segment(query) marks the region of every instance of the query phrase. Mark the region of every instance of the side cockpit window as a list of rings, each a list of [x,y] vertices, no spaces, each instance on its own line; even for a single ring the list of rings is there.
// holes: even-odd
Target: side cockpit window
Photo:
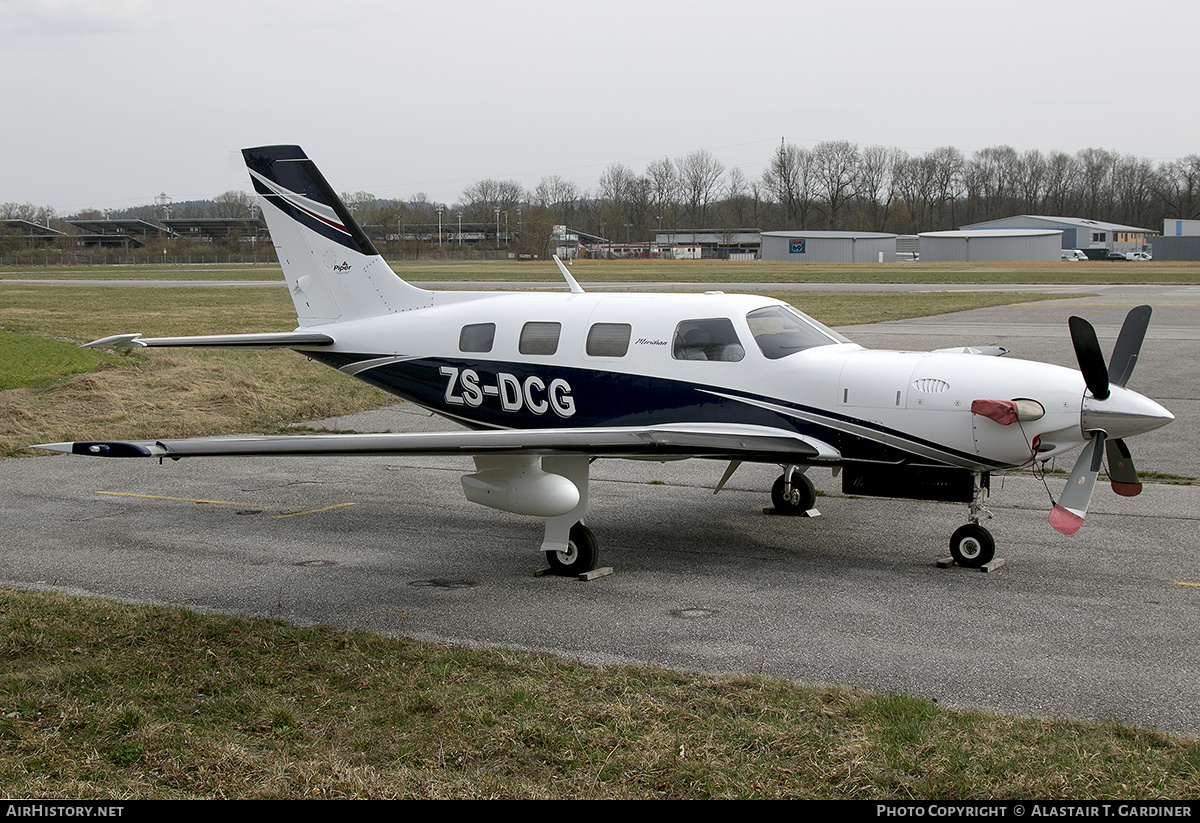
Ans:
[[[747,323],[759,348],[767,359],[778,359],[814,347],[849,342],[847,339],[809,317],[786,307],[776,305],[753,311],[747,315]]]
[[[735,362],[743,359],[745,352],[737,336],[732,323],[727,317],[683,321],[676,328],[673,340],[673,358],[679,360],[697,360]]]
[[[483,353],[490,352],[493,347],[496,327],[494,323],[484,323],[464,326],[460,333],[459,347],[461,352],[468,352]]]

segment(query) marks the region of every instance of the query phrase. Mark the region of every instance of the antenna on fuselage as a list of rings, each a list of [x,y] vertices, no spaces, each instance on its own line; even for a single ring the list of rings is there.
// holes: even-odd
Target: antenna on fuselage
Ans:
[[[570,289],[571,293],[576,294],[583,294],[584,291],[557,255],[552,255],[552,258],[557,265],[560,271],[564,277]]]

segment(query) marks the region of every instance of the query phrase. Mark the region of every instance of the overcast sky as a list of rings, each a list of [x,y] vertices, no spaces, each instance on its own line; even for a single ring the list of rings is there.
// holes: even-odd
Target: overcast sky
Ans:
[[[949,144],[967,155],[988,145],[1073,153],[1092,146],[1162,162],[1200,152],[1200,109],[1195,95],[1200,4],[1191,0],[959,2],[878,0],[669,0],[338,0],[0,0],[0,52],[6,89],[0,133],[0,201],[52,206],[61,213],[148,204],[162,191],[178,202],[250,187],[237,150],[267,143],[300,143],[338,191],[368,191],[382,198],[407,199],[418,192],[452,204],[468,184],[483,178],[515,179],[531,189],[545,175],[559,174],[588,190],[614,161],[642,174],[648,161],[704,149],[756,179],[781,139],[808,147],[827,139],[897,147],[916,155]]]

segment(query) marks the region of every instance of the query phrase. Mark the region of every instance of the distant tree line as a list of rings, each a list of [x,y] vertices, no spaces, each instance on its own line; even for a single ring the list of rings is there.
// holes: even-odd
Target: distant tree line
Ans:
[[[483,179],[466,187],[455,205],[435,204],[422,194],[406,202],[378,200],[361,191],[346,201],[364,224],[434,225],[441,206],[443,226],[455,230],[460,214],[463,225],[494,227],[497,211],[506,216],[509,228],[544,239],[549,226],[560,224],[619,243],[649,240],[656,233],[687,229],[848,230],[906,234],[955,229],[962,225],[1020,214],[1078,217],[1158,230],[1164,219],[1200,219],[1200,154],[1162,163],[1100,149],[1086,149],[1073,154],[1032,150],[1021,153],[1009,146],[985,148],[968,157],[953,147],[940,147],[922,155],[880,146],[860,147],[848,141],[826,141],[809,148],[781,142],[758,178],[749,178],[738,166],[727,168],[707,150],[650,162],[641,174],[619,162],[607,167],[592,191],[558,175],[547,175],[531,190],[512,180]]]
[[[386,251],[403,252],[438,242],[437,228],[440,220],[442,243],[462,232],[484,233],[498,245],[497,228],[507,250],[542,255],[555,224],[620,243],[650,240],[656,233],[688,229],[845,230],[909,233],[954,229],[961,225],[1020,214],[1080,217],[1157,230],[1165,219],[1200,219],[1200,154],[1160,163],[1093,147],[1076,153],[1019,151],[1007,145],[985,148],[968,156],[948,145],[920,155],[882,146],[861,147],[848,141],[826,141],[809,148],[781,141],[758,177],[748,177],[739,166],[726,167],[707,149],[650,162],[640,174],[621,162],[607,167],[591,191],[557,174],[545,175],[532,190],[513,180],[482,179],[466,187],[455,204],[437,203],[421,192],[406,200],[380,199],[365,191],[341,195],[360,223],[374,228]],[[211,200],[170,203],[171,217],[253,217],[257,212],[253,197],[242,191],[229,191]],[[0,217],[16,217],[62,229],[66,224],[52,209],[24,204],[0,203]],[[83,211],[69,218],[137,218],[156,223],[166,215],[163,203],[114,212]]]

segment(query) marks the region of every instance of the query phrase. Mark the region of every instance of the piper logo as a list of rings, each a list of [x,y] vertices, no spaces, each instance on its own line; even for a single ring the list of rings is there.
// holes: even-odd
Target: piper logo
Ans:
[[[480,407],[488,397],[497,398],[502,411],[512,413],[526,410],[540,416],[550,410],[561,418],[572,417],[576,410],[569,383],[564,379],[556,378],[547,383],[537,375],[531,375],[522,380],[512,374],[501,372],[496,374],[493,383],[486,374],[482,375],[473,369],[460,369],[444,365],[439,372],[448,379],[444,399],[447,405]]]
[[[352,266],[347,262],[344,261],[342,264],[336,264],[333,266],[333,270],[339,272],[343,272],[351,270]]]

